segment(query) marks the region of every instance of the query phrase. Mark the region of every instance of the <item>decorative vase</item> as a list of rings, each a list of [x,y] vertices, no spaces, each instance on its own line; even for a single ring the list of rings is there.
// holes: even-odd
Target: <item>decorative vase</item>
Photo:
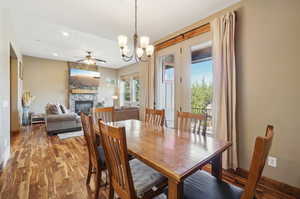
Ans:
[[[26,126],[29,124],[29,107],[27,106],[25,107],[23,107],[22,123],[25,127]]]

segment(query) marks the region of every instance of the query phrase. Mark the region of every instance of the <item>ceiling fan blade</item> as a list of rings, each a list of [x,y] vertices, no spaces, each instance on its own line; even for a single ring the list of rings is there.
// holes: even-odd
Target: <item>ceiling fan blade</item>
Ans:
[[[98,59],[94,59],[97,61],[105,63],[108,62],[106,60]]]
[[[81,60],[77,60],[76,62],[82,62],[86,59],[79,59]]]

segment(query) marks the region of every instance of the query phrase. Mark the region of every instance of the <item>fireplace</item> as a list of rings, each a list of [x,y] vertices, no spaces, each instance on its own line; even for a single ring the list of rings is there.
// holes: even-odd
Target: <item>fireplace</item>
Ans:
[[[91,109],[93,106],[93,101],[91,100],[85,100],[83,101],[75,101],[75,111],[78,115],[81,112],[88,114],[89,114]]]

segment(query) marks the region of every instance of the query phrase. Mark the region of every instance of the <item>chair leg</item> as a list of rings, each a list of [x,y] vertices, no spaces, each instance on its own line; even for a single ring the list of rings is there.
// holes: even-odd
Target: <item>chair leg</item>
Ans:
[[[96,174],[95,185],[96,189],[95,187],[95,199],[98,199],[100,190],[101,183],[102,179],[101,180],[102,176],[101,171],[100,172],[97,168]]]
[[[114,199],[114,190],[110,182],[109,187],[109,195],[108,199]]]
[[[89,160],[88,176],[87,174],[87,178],[86,183],[88,186],[90,183],[92,171],[92,164]]]
[[[108,183],[108,178],[107,169],[103,172],[105,172],[105,185],[103,186],[107,187]]]

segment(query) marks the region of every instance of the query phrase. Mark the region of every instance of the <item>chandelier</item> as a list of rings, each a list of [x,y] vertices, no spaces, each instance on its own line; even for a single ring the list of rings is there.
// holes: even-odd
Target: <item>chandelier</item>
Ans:
[[[132,60],[134,60],[137,62],[144,61],[142,62],[147,62],[152,55],[154,51],[154,47],[153,45],[149,45],[150,41],[149,37],[145,36],[143,36],[139,37],[137,31],[137,0],[135,0],[135,31],[133,37],[133,48],[132,53],[133,54],[129,55],[130,51],[127,45],[128,40],[127,36],[123,35],[118,36],[118,42],[121,52],[122,59],[126,62],[128,62]],[[139,42],[139,47],[138,44],[138,40]]]

